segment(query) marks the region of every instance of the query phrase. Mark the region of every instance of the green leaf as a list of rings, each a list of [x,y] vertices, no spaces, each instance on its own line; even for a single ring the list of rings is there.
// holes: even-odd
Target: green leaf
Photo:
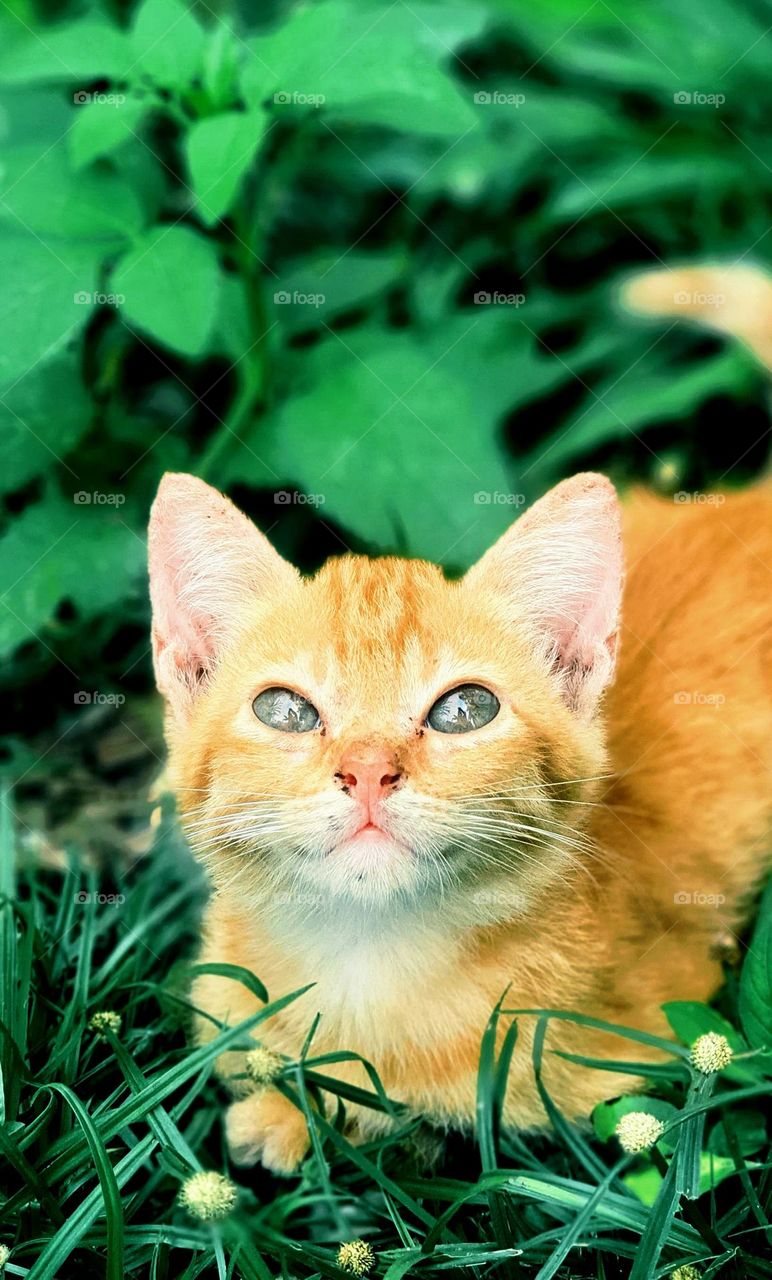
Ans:
[[[116,174],[108,171],[76,173],[71,170],[64,147],[53,148],[42,154],[39,147],[24,146],[5,151],[0,164],[0,221],[9,222],[16,232],[30,231],[44,238],[108,241],[114,243],[138,233],[144,221],[141,203],[129,186]]]
[[[81,380],[76,360],[67,354],[42,363],[28,375],[19,379],[0,399],[0,491],[8,493],[62,460],[83,435],[89,424],[93,408]]]
[[[151,229],[116,266],[111,279],[111,289],[125,298],[121,311],[122,317],[161,343],[187,356],[198,356],[206,350],[216,317],[220,279],[220,273],[215,247],[196,231],[185,225],[162,225]]]
[[[463,95],[440,63],[449,59],[453,49],[449,41],[441,42],[433,34],[432,25],[404,4],[384,9],[369,9],[346,0],[328,0],[324,3],[293,10],[291,17],[274,32],[249,41],[252,57],[244,69],[243,90],[247,101],[255,105],[273,102],[273,110],[282,116],[321,107],[325,117],[363,124],[376,124],[407,131],[454,138],[479,124],[472,103],[472,90]],[[470,9],[466,22],[447,34],[459,41],[463,31],[479,30],[480,15]]]
[[[728,1121],[732,1134],[736,1139],[739,1150],[744,1155],[753,1154],[765,1146],[767,1135],[766,1119],[761,1112],[752,1110],[746,1111],[736,1110]],[[722,1115],[719,1123],[715,1125],[710,1134],[707,1145],[709,1150],[720,1156],[730,1156],[731,1153],[725,1125],[727,1119]]]
[[[454,565],[469,564],[511,523],[524,503],[520,485],[508,470],[498,424],[504,412],[567,376],[560,364],[544,358],[523,326],[494,309],[480,308],[479,313],[460,316],[421,341],[394,330],[373,328],[350,331],[304,352],[303,370],[308,384],[285,402],[253,439],[247,434],[217,478],[270,484],[272,473],[304,489],[324,515],[381,550],[401,551]]]
[[[43,151],[50,145],[58,145],[72,121],[72,104],[58,87],[35,85],[0,87],[0,139],[3,147],[33,143]]]
[[[209,32],[205,47],[201,75],[203,87],[214,109],[222,109],[231,105],[237,95],[237,82],[240,48],[237,39],[221,17],[213,31]]]
[[[676,1186],[676,1178],[678,1167],[677,1157],[673,1158],[662,1181],[643,1230],[630,1275],[630,1280],[649,1280],[654,1273],[662,1251],[668,1240],[679,1205],[679,1198]]]
[[[94,94],[90,103],[79,107],[67,139],[70,158],[74,170],[82,168],[103,156],[110,154],[134,136],[148,105],[148,98],[135,92],[130,95],[113,95],[120,100],[112,104],[100,101]]]
[[[183,87],[189,84],[200,70],[206,38],[203,30],[183,0],[144,0],[137,13],[131,36],[132,56],[143,71],[162,87],[172,88]]]
[[[290,262],[277,281],[273,281],[273,302],[277,309],[276,316],[289,331],[307,328],[334,314],[354,308],[380,295],[405,273],[408,259],[404,253],[397,251],[368,252],[353,250],[344,253],[319,255]]]
[[[726,1037],[735,1053],[741,1054],[747,1052],[748,1044],[741,1034],[718,1011],[700,1002],[681,1001],[665,1003],[662,1008],[674,1032],[684,1044],[691,1046],[699,1036],[712,1032]],[[726,1078],[742,1082],[750,1082],[760,1079],[761,1070],[757,1061],[751,1058],[746,1062],[732,1064],[721,1074]]]
[[[246,113],[233,111],[201,120],[192,126],[186,138],[185,149],[192,187],[197,197],[199,215],[207,225],[212,225],[230,209],[244,175],[250,166],[261,142],[268,118],[264,111],[258,110]]]
[[[205,963],[192,966],[190,972],[192,978],[202,975],[212,975],[226,978],[240,983],[244,986],[259,1000],[264,1003],[269,999],[268,992],[263,984],[252,971],[240,966],[227,963]]]
[[[739,1005],[741,1023],[748,1040],[753,1047],[772,1051],[772,880],[765,891],[752,941],[744,962],[740,982]]]
[[[644,1205],[651,1206],[655,1203],[661,1187],[663,1179],[662,1175],[656,1167],[649,1164],[626,1174],[622,1179],[624,1183]]]
[[[113,24],[94,18],[83,18],[69,21],[59,26],[47,28],[43,38],[34,31],[19,25],[4,32],[0,48],[0,84],[22,84],[43,81],[71,81],[75,89],[100,78],[119,79],[132,64],[131,44],[126,34]]]
[[[74,1113],[85,1136],[103,1197],[106,1222],[106,1236],[107,1258],[106,1280],[119,1280],[123,1277],[124,1211],[119,1187],[115,1172],[104,1144],[89,1113],[73,1091],[63,1084],[53,1083],[43,1087],[57,1093],[65,1100]]]
[[[632,365],[628,374],[617,375],[590,395],[581,410],[569,420],[546,449],[541,443],[531,456],[534,476],[549,473],[550,477],[563,474],[578,466],[581,459],[610,441],[627,440],[646,429],[667,421],[687,418],[702,402],[714,395],[734,394],[749,384],[755,373],[751,358],[744,350],[732,348],[675,371],[656,356]]]
[[[40,639],[40,633],[53,624],[58,606],[64,600],[69,600],[83,620],[113,608],[125,599],[128,585],[139,582],[144,571],[145,554],[141,538],[121,519],[117,494],[113,502],[100,501],[85,503],[75,497],[81,492],[73,480],[73,497],[69,503],[57,493],[25,509],[12,523],[0,542],[0,655],[8,655],[17,645]]]
[[[101,259],[105,251],[104,243],[59,241],[46,245],[33,236],[0,235],[0,307],[4,321],[4,337],[0,349],[0,387],[28,373],[40,359],[55,352],[76,335],[92,315],[90,307],[76,303],[77,297],[85,293],[91,295],[97,283]]]

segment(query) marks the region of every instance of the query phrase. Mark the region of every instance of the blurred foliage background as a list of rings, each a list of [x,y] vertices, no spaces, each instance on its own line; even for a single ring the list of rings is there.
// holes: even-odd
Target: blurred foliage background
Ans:
[[[677,321],[639,320],[619,308],[618,285],[633,270],[696,260],[765,262],[772,240],[768,6],[760,0],[714,0],[697,15],[688,0],[630,0],[617,10],[603,0],[409,1],[186,5],[180,0],[92,5],[8,0],[0,14],[0,278],[4,338],[0,347],[0,591],[6,754],[29,783],[76,757],[114,789],[130,758],[161,751],[147,640],[144,530],[150,501],[165,469],[191,470],[228,491],[286,554],[307,570],[347,548],[431,557],[458,572],[498,535],[522,504],[576,468],[601,467],[623,486],[635,479],[666,490],[743,483],[765,466],[768,449],[766,376],[742,347]]]

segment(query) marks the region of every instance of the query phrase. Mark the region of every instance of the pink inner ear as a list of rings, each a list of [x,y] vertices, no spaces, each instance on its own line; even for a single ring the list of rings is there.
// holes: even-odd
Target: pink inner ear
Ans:
[[[607,519],[598,521],[593,550],[588,550],[587,578],[582,574],[580,580],[582,584],[573,601],[573,616],[557,623],[555,633],[559,651],[564,654],[566,662],[575,662],[585,665],[591,664],[598,648],[613,642],[615,638],[619,611],[622,569],[620,544],[617,518]]]
[[[227,498],[192,476],[170,474],[163,479],[151,513],[149,536],[150,589],[153,608],[152,641],[157,682],[175,716],[185,716],[204,675],[213,668],[227,639],[236,630],[245,602],[286,586],[297,579],[296,571],[277,554],[262,534]]]
[[[540,548],[550,539],[563,551],[558,564],[554,562],[543,583],[544,595],[554,601],[555,611],[549,627],[555,646],[556,664],[564,682],[564,693],[570,705],[581,711],[591,711],[613,675],[622,580],[622,555],[619,510],[615,491],[605,478],[579,476],[563,484],[544,499],[544,523],[538,518],[540,503],[536,505],[528,540],[534,538],[533,554],[538,561]]]
[[[613,672],[622,577],[622,559],[619,510],[615,489],[604,476],[583,473],[558,485],[530,509],[469,573],[507,599],[514,620],[535,632],[547,646],[547,656],[560,679],[565,699],[576,709],[591,713]]]

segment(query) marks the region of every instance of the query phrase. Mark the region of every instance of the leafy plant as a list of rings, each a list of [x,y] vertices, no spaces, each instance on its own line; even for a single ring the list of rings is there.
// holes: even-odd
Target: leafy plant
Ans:
[[[112,689],[130,672],[137,690],[148,683],[142,543],[148,503],[165,468],[191,469],[232,491],[302,568],[346,547],[429,556],[459,570],[481,552],[523,504],[567,472],[588,464],[671,488],[745,477],[764,462],[763,379],[746,353],[672,325],[645,324],[617,312],[619,273],[655,262],[764,254],[771,207],[762,108],[769,94],[763,50],[764,17],[752,2],[714,4],[701,40],[698,71],[719,107],[697,102],[688,4],[633,4],[623,22],[607,7],[560,0],[539,7],[497,3],[358,4],[348,0],[271,7],[262,14],[190,9],[180,0],[146,0],[132,9],[58,7],[43,19],[18,0],[0,16],[0,104],[4,141],[0,220],[0,286],[6,323],[0,358],[1,487],[5,502],[0,639],[9,688],[44,679],[60,706],[84,680]],[[28,711],[23,692],[15,702],[17,724]]]

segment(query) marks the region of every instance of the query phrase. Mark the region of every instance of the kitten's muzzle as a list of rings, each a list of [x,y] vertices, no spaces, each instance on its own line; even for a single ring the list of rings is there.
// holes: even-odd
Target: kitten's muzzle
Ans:
[[[346,755],[341,762],[340,769],[335,776],[344,791],[351,796],[360,807],[365,824],[377,825],[377,817],[380,803],[391,794],[402,782],[403,776],[394,759],[386,753],[365,757]]]

